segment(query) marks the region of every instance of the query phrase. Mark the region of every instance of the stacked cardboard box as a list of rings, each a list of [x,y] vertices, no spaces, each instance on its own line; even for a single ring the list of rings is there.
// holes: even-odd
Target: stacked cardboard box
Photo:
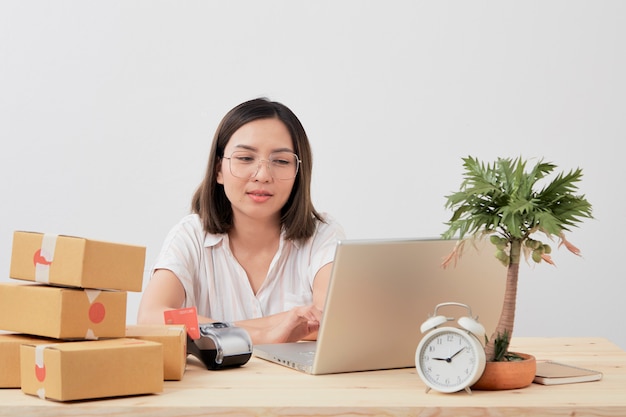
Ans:
[[[20,348],[21,390],[26,393],[60,401],[67,401],[130,395],[147,394],[161,392],[163,387],[162,344],[144,340],[118,338],[93,341],[80,341],[42,345],[23,344]]]
[[[54,343],[54,339],[44,338],[22,334],[18,334],[4,333],[0,332],[0,388],[20,388],[20,345],[28,343],[34,345]]]
[[[126,339],[126,291],[141,291],[145,258],[145,247],[98,241],[75,237],[26,232],[14,232],[10,272],[11,278],[33,282],[11,283],[0,283],[0,329],[16,333],[0,335],[0,364],[7,367],[5,374],[12,377],[0,381],[1,386],[16,385],[16,369],[7,364],[19,364],[19,384],[23,392],[45,398],[64,401],[162,392],[164,364],[162,343],[145,339]],[[14,360],[18,345],[20,361]]]
[[[66,340],[98,339],[108,337],[124,337],[126,318],[126,293],[122,291],[104,291],[92,289],[66,288],[40,284],[27,284],[1,283],[0,288],[0,329],[21,333]]]
[[[165,380],[182,380],[186,368],[187,348],[187,331],[185,325],[128,325],[126,329],[126,337],[143,340],[147,340],[160,343],[163,347],[163,376]]]

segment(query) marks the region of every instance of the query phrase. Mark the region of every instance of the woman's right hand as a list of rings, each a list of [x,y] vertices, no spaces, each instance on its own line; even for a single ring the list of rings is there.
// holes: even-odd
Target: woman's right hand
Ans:
[[[294,342],[302,340],[315,340],[323,312],[313,305],[308,306],[302,306],[293,308],[287,311],[263,318],[247,320],[236,322],[234,324],[247,330],[251,337],[254,344],[277,343]]]

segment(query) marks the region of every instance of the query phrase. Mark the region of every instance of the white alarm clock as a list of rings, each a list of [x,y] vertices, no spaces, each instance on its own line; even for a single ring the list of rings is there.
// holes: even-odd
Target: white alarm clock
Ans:
[[[450,302],[438,304],[435,308],[434,315],[426,320],[421,326],[421,332],[426,333],[418,344],[415,357],[416,368],[419,375],[427,386],[426,393],[432,389],[445,393],[451,393],[463,390],[471,394],[470,388],[481,376],[484,370],[486,362],[484,348],[481,342],[485,335],[485,328],[472,315],[470,307],[460,303]],[[446,306],[456,306],[466,308],[469,312],[469,317],[460,317],[457,323],[460,327],[440,326],[455,319],[437,314],[438,309]]]

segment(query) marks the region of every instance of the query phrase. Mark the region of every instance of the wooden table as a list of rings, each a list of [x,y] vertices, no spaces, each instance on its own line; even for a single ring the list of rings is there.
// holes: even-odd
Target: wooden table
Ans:
[[[268,416],[272,415],[343,416],[516,416],[536,415],[549,416],[626,416],[626,352],[604,338],[514,338],[512,345],[513,350],[534,354],[538,360],[551,359],[602,371],[605,375],[601,381],[595,382],[553,386],[532,385],[526,389],[508,391],[443,394],[436,392],[425,393],[425,387],[414,368],[318,376],[311,376],[254,358],[242,368],[219,371],[206,371],[191,356],[183,381],[167,381],[161,394],[69,403],[59,403],[27,395],[16,389],[0,389],[0,416],[52,416],[61,415],[82,416],[86,415],[117,416]]]

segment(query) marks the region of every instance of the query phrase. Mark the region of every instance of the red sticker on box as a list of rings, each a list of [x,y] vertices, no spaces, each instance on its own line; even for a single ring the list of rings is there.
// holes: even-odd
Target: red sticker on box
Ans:
[[[92,323],[96,323],[97,324],[103,321],[105,317],[106,313],[106,311],[105,307],[102,303],[98,302],[96,302],[91,305],[89,309],[89,318]]]
[[[43,382],[45,379],[46,374],[46,370],[45,366],[41,366],[35,365],[35,374],[36,378],[39,382]]]
[[[39,264],[40,265],[51,265],[52,262],[47,260],[46,257],[41,254],[41,249],[38,249],[34,254],[33,258],[33,262],[35,266]]]
[[[164,311],[165,324],[181,324],[185,325],[189,336],[194,340],[200,339],[200,335],[198,322],[197,311],[195,307],[191,307],[182,309],[168,310]]]
[[[49,283],[50,275],[50,266],[54,260],[54,257],[57,240],[57,235],[53,234],[44,234],[42,238],[41,247],[33,254],[33,261],[35,268],[35,281],[46,284]]]
[[[44,381],[46,377],[46,369],[44,361],[44,351],[48,345],[44,344],[35,346],[35,375],[36,379],[40,382]]]

